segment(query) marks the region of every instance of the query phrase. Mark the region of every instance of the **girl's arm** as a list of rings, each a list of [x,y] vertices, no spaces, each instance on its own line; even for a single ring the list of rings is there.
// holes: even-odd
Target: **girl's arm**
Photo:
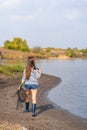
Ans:
[[[24,83],[25,81],[25,80],[25,68],[23,73],[21,82],[18,88],[19,91],[21,87]]]

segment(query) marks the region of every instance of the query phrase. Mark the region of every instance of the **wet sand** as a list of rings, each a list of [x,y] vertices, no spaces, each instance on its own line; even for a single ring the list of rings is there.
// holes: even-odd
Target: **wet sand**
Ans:
[[[70,113],[66,110],[64,110],[57,106],[48,99],[47,96],[51,88],[56,87],[60,82],[61,84],[61,79],[57,77],[45,74],[43,74],[39,81],[39,86],[37,98],[37,107],[36,111],[37,115],[34,117],[32,117],[31,108],[31,103],[30,106],[30,111],[29,113],[25,113],[23,112],[25,108],[24,103],[21,103],[18,110],[16,109],[17,99],[17,95],[15,95],[17,88],[19,85],[21,80],[21,76],[20,76],[17,78],[4,78],[0,76],[0,130],[24,130],[23,126],[24,127],[28,129],[26,130],[87,130],[87,119],[81,118]]]

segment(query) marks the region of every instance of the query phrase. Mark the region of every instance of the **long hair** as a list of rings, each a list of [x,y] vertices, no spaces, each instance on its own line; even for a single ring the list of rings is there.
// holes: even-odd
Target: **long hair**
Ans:
[[[29,79],[31,72],[31,68],[34,67],[35,67],[35,58],[32,56],[28,56],[28,61],[26,67],[26,79]]]

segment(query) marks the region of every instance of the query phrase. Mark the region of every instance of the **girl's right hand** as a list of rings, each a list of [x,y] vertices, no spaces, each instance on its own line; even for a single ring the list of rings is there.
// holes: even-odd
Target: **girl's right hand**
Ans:
[[[39,68],[38,73],[40,73],[41,75],[42,71],[41,68],[40,70]]]

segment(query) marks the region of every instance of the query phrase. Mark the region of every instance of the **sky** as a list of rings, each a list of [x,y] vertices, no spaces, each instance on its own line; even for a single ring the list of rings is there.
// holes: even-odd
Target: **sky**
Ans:
[[[87,0],[0,0],[0,46],[4,46],[4,42],[7,40],[13,40],[14,37],[19,37],[27,41],[27,43],[30,48],[35,47],[46,47],[65,48],[77,48],[81,49],[83,48],[87,48]]]

